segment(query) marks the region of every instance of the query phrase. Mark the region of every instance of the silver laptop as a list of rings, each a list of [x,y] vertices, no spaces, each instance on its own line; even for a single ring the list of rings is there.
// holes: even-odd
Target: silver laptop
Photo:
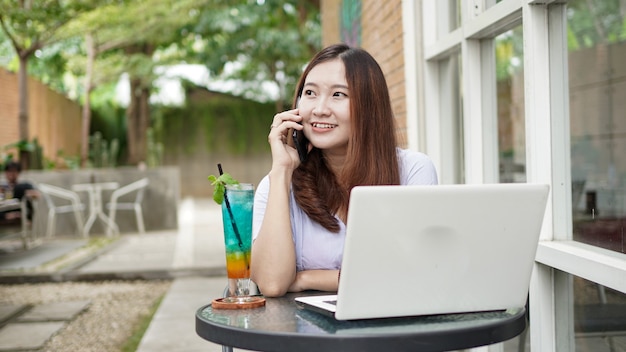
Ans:
[[[549,185],[531,184],[482,184],[477,185],[399,186],[362,186],[353,188],[351,195],[341,275],[337,295],[296,297],[296,304],[320,312],[326,312],[339,320],[345,320],[502,310],[525,306],[531,274],[549,191]]]

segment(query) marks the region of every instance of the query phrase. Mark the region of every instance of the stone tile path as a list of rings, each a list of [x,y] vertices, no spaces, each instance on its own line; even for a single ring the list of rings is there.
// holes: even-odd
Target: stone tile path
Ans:
[[[22,305],[0,304],[0,351],[23,351],[36,350],[42,348],[46,342],[63,328],[80,313],[88,309],[91,301],[73,301],[69,302],[58,302],[32,306]]]

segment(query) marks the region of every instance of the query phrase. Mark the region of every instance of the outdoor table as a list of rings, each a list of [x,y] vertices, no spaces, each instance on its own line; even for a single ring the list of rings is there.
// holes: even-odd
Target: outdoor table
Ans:
[[[519,335],[527,327],[526,312],[524,307],[502,311],[395,318],[342,321],[300,308],[296,305],[294,298],[311,292],[288,294],[280,298],[267,298],[265,307],[250,309],[229,310],[213,309],[210,304],[199,308],[196,313],[196,333],[206,340],[226,346],[223,350],[232,351],[232,347],[261,351],[294,351],[303,352],[312,351],[444,351],[464,349],[501,342]]]
[[[87,192],[89,200],[89,215],[84,227],[84,233],[88,234],[96,219],[98,218],[103,221],[110,230],[114,233],[118,234],[118,227],[105,213],[103,209],[102,194],[102,190],[114,190],[120,187],[117,182],[102,182],[100,183],[94,183],[76,184],[72,186],[72,190],[77,191],[82,191]],[[108,230],[107,233],[111,233]]]

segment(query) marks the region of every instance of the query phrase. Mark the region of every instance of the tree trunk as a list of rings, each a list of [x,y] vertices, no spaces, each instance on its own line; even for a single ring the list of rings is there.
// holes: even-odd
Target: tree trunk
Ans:
[[[135,97],[140,86],[140,79],[130,79],[130,97],[129,104],[126,111],[127,127],[127,148],[128,154],[127,159],[127,163],[133,165],[138,163],[137,153],[138,155],[137,144],[135,138],[137,126],[135,122],[137,119],[139,108],[139,100]]]
[[[92,86],[93,68],[95,57],[95,46],[93,37],[90,33],[86,35],[87,61],[86,68],[84,94],[85,94],[82,112],[81,144],[81,163],[82,167],[86,167],[87,159],[88,161],[89,145],[90,123],[91,118],[90,95],[93,88]]]
[[[149,88],[143,86],[140,91],[140,106],[139,115],[137,121],[137,133],[135,137],[137,144],[137,162],[147,162],[147,132],[149,127],[150,117],[150,105],[149,100],[150,96],[150,92]]]
[[[128,151],[128,164],[135,165],[141,162],[145,162],[147,158],[147,131],[149,127],[150,115],[150,108],[149,103],[150,93],[149,89],[142,84],[140,79],[134,79],[130,81],[131,94],[131,98],[129,106],[127,110],[127,129]]]
[[[19,109],[18,113],[19,123],[19,136],[21,141],[29,141],[29,123],[28,100],[28,83],[27,79],[28,75],[27,70],[28,55],[19,52],[18,92],[19,96]],[[22,170],[27,170],[29,166],[29,151],[21,149],[19,151],[19,161],[22,167]]]
[[[149,103],[150,93],[150,83],[144,79],[130,77],[130,102],[126,112],[127,122],[128,165],[136,165],[147,160],[147,131],[149,127],[150,117],[150,107]],[[130,47],[126,49],[127,54],[141,53],[150,57],[154,51],[154,46],[147,44],[143,45]]]

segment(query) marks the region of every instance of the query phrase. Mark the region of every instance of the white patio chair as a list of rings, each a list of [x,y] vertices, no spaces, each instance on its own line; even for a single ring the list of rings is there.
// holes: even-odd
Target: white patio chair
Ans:
[[[23,246],[24,249],[28,249],[30,243],[37,239],[33,231],[35,219],[34,214],[32,219],[29,219],[28,215],[29,209],[29,202],[31,202],[31,207],[36,201],[37,203],[37,198],[31,193],[30,195],[27,191],[22,198],[20,203],[21,203],[20,209],[21,213],[21,234]]]
[[[5,201],[5,204],[10,202],[11,211],[16,211],[19,209],[20,214],[20,218],[4,223],[0,227],[0,238],[12,238],[19,235],[22,242],[23,249],[28,249],[30,241],[33,239],[32,232],[32,223],[27,216],[28,206],[27,204],[29,200],[25,194],[21,200],[15,199]],[[20,208],[14,208],[18,206],[18,203]]]
[[[85,205],[81,201],[77,193],[63,188],[47,184],[39,183],[38,188],[48,207],[48,214],[46,236],[48,238],[53,237],[56,226],[56,214],[73,213],[76,222],[78,233],[85,237],[87,236],[84,230],[84,221],[82,212],[85,208]],[[53,198],[59,198],[69,202],[69,204],[55,204]]]
[[[138,228],[138,232],[142,234],[145,233],[145,228],[142,209],[141,205],[145,190],[149,183],[149,178],[143,178],[139,180],[124,186],[114,191],[111,195],[110,202],[105,206],[109,211],[108,215],[112,222],[115,223],[116,214],[117,210],[134,210]],[[120,197],[133,193],[136,192],[133,201],[125,202],[120,202]],[[110,235],[111,229],[107,229],[107,234]]]

